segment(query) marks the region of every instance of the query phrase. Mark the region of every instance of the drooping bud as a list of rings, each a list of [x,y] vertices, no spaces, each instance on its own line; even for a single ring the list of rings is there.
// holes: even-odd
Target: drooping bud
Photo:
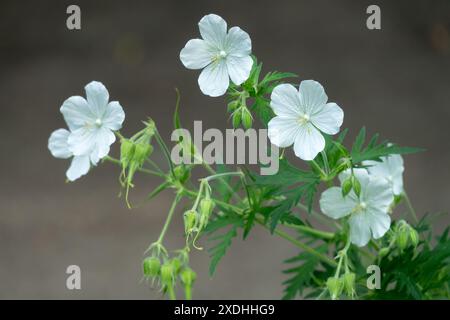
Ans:
[[[196,274],[191,268],[187,267],[188,268],[184,268],[180,273],[180,278],[183,284],[187,285],[188,286],[192,286],[192,285],[195,281],[197,276]]]
[[[182,264],[181,260],[178,258],[176,257],[170,260],[170,261],[172,265],[174,274],[178,274],[181,268]]]
[[[334,300],[338,299],[342,292],[343,286],[343,282],[342,278],[339,278],[329,277],[326,284],[331,297]]]
[[[200,206],[199,204],[200,210],[200,214],[203,215],[207,216],[209,218],[213,210],[215,205],[214,201],[210,198],[203,198],[200,202]]]
[[[359,197],[361,192],[361,185],[358,179],[357,179],[353,174],[351,178],[352,180],[352,187],[356,195]]]
[[[174,174],[176,179],[183,184],[185,182],[189,179],[190,175],[190,171],[187,169],[185,165],[179,165],[174,168]]]
[[[160,273],[161,277],[161,282],[164,286],[171,287],[174,285],[174,272],[172,263],[168,262],[165,262],[161,267]]]
[[[230,112],[234,112],[239,106],[240,102],[239,100],[235,100],[228,103],[228,111]]]
[[[413,246],[416,247],[417,247],[418,244],[420,239],[419,240],[419,235],[418,233],[415,229],[411,227],[409,231],[409,237]]]
[[[348,297],[353,297],[353,296],[355,292],[355,274],[351,272],[347,273],[345,273],[343,277],[343,285],[346,293]]]
[[[350,178],[348,178],[344,180],[342,184],[342,193],[343,197],[344,197],[348,195],[352,189],[352,179]]]
[[[145,160],[149,157],[153,150],[153,149],[152,145],[144,143],[137,143],[135,146],[133,161],[136,161],[139,167],[140,167],[144,164]]]
[[[144,259],[143,264],[143,272],[145,276],[150,277],[156,277],[159,273],[161,268],[159,259],[155,257],[148,257]]]
[[[240,111],[239,113],[239,110],[236,110],[232,115],[232,120],[233,126],[234,128],[238,128],[240,125],[242,116]]]
[[[194,210],[189,210],[184,213],[184,218],[185,234],[187,235],[191,233],[194,229],[196,225],[198,213]]]
[[[406,249],[408,245],[409,235],[409,230],[405,227],[401,226],[399,229],[396,236],[396,243],[400,250],[402,250]]]
[[[121,141],[120,154],[120,160],[123,168],[129,167],[128,166],[134,155],[135,146],[133,142],[131,140],[127,139],[122,139]]]
[[[387,247],[383,247],[385,248],[381,248],[378,253],[379,257],[382,258],[388,255],[390,251],[391,250]]]
[[[245,129],[248,129],[252,127],[252,125],[253,119],[251,114],[249,110],[245,107],[243,107],[242,110],[242,123]]]

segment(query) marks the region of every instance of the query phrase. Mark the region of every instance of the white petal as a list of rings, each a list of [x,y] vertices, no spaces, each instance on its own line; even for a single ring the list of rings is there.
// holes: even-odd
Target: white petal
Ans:
[[[238,57],[229,56],[226,58],[226,62],[228,73],[232,81],[237,85],[241,84],[247,80],[250,74],[253,64],[253,60],[250,56]]]
[[[105,127],[111,130],[115,131],[120,129],[125,118],[125,114],[122,107],[121,106],[118,101],[113,101],[108,104],[108,105],[104,114],[102,122]]]
[[[240,27],[232,27],[229,31],[226,37],[225,45],[224,50],[230,55],[237,57],[243,57],[247,56],[251,54],[251,41],[250,37],[247,32],[243,31]]]
[[[68,140],[69,148],[75,156],[79,156],[86,155],[90,154],[94,147],[96,143],[96,134],[97,128],[82,127],[72,132],[69,136]]]
[[[373,238],[375,239],[379,239],[380,238],[389,230],[391,222],[391,219],[389,215],[379,210],[369,210],[365,213],[368,217]]]
[[[90,156],[93,164],[97,164],[98,161],[108,155],[110,150],[110,146],[115,142],[116,138],[113,132],[105,128],[101,128],[96,131],[95,140],[95,144]]]
[[[350,214],[357,204],[357,200],[350,194],[343,198],[342,189],[338,187],[331,187],[323,192],[319,202],[321,211],[326,215],[334,219],[339,219]]]
[[[73,153],[69,150],[68,139],[70,133],[68,130],[64,129],[58,129],[53,132],[50,136],[48,142],[48,147],[52,155],[57,158],[66,159],[71,157]]]
[[[271,100],[270,105],[276,115],[281,116],[291,117],[298,118],[301,112],[299,94],[297,89],[293,85],[289,84],[280,84],[273,89],[271,96]]]
[[[75,156],[72,160],[71,164],[69,168],[66,173],[67,178],[71,181],[75,181],[76,180],[87,173],[89,171],[90,167],[89,156]]]
[[[369,223],[365,214],[355,214],[351,216],[349,220],[350,230],[350,234],[351,242],[360,247],[365,246],[369,242],[371,237],[371,233]]]
[[[380,210],[385,213],[387,213],[391,204],[394,200],[394,198],[391,187],[386,180],[374,177],[371,177],[368,185],[365,191],[365,200],[369,208],[371,207],[375,209]]]
[[[105,112],[109,99],[109,93],[105,86],[101,82],[93,81],[85,86],[86,95],[89,106],[93,114],[95,114],[97,118],[101,118]]]
[[[299,123],[295,119],[289,118],[285,118],[276,116],[269,121],[268,126],[268,136],[272,144],[273,144],[279,147],[287,147],[293,144],[297,135],[301,129]]]
[[[311,121],[318,129],[327,134],[333,135],[339,132],[340,126],[342,125],[344,116],[343,110],[335,103],[328,103],[318,108],[311,116]]]
[[[205,68],[201,73],[198,80],[199,85],[202,92],[206,95],[213,97],[221,96],[227,91],[229,84],[229,78],[226,64],[223,60],[219,62],[212,63]]]
[[[312,80],[305,80],[300,83],[299,92],[301,106],[303,106],[308,114],[312,114],[317,108],[327,103],[328,98],[322,86],[319,82]]]
[[[181,50],[180,55],[180,59],[184,66],[189,69],[201,69],[205,67],[212,62],[213,53],[210,47],[204,40],[200,39],[192,39],[186,43],[185,47]]]
[[[369,166],[367,169],[372,176],[385,179],[389,182],[393,190],[392,190],[395,195],[400,195],[403,191],[403,173],[404,169],[403,158],[399,155],[390,155],[387,157],[383,157],[382,162],[372,161],[366,161],[362,164]]]
[[[95,114],[93,114],[87,102],[83,97],[79,96],[73,96],[65,100],[60,109],[60,113],[61,112],[70,130],[73,131],[80,128],[85,126],[86,124],[90,124],[94,123],[97,117]]]
[[[224,49],[224,44],[226,39],[227,29],[227,24],[225,20],[219,16],[214,14],[210,14],[205,16],[201,19],[199,23],[199,27],[200,33],[203,39],[221,49]]]
[[[294,146],[294,151],[296,156],[304,160],[308,161],[312,160],[316,157],[318,153],[324,150],[325,144],[325,140],[321,133],[312,125],[308,123],[308,124],[300,126],[301,129],[295,139]]]

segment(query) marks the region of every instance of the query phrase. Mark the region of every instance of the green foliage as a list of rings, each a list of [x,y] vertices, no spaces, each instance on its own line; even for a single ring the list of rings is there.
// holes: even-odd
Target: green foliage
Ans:
[[[230,212],[225,216],[219,217],[214,220],[210,221],[205,230],[205,233],[209,235],[209,240],[216,243],[208,250],[210,254],[211,260],[210,262],[209,273],[211,277],[214,273],[218,264],[225,254],[228,249],[231,245],[232,239],[236,237],[238,228],[242,226],[242,218]],[[218,235],[211,235],[220,229],[226,228],[226,227],[230,228],[225,233]]]

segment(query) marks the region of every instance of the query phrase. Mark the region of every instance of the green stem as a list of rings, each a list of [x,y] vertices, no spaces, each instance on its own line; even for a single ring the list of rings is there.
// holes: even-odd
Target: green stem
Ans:
[[[233,198],[234,196],[235,200],[239,201],[241,200],[239,196],[236,194],[236,190],[233,189],[223,178],[224,177],[220,177],[219,181],[231,192]],[[203,165],[208,172],[213,175],[217,175],[217,172],[208,164],[204,162],[203,161]]]
[[[286,223],[282,225],[290,228],[295,229],[305,234],[311,235],[322,239],[329,240],[333,239],[335,235],[334,233],[319,230],[309,227],[305,225],[301,225],[289,224]]]
[[[155,127],[155,136],[158,143],[169,165],[172,176],[175,177],[173,165],[170,155],[170,154],[166,145],[159,133],[159,132]]]
[[[141,172],[149,174],[158,176],[164,178],[165,178],[165,175],[161,173],[151,170],[144,168],[138,168],[137,170]],[[120,167],[121,163],[120,160],[109,156],[107,156],[101,160],[106,161],[119,165]]]
[[[412,217],[416,225],[419,221],[416,212],[411,202],[409,197],[406,192],[405,190],[403,193],[404,200],[405,198],[406,203]]]
[[[314,167],[321,173],[322,177],[322,178],[326,180],[327,176],[328,176],[327,173],[326,174],[320,166],[319,166],[315,160],[310,160],[312,161],[309,161],[313,166]]]
[[[321,153],[325,168],[326,175],[328,176],[330,172],[328,161],[328,159],[325,151],[322,151]]]
[[[175,197],[175,198],[172,204],[167,217],[164,225],[159,237],[157,241],[157,243],[161,244],[163,240],[169,226],[171,222],[175,209],[181,198],[181,194],[179,192]]]
[[[205,178],[204,178],[200,180],[209,181],[219,178],[221,180],[223,180],[222,177],[227,176],[235,176],[240,175],[238,176],[243,176],[243,173],[241,172],[226,172],[224,173],[214,174]]]
[[[176,300],[176,296],[175,294],[174,287],[172,285],[168,285],[170,286],[167,286],[167,291],[169,295],[169,299],[172,300]]]

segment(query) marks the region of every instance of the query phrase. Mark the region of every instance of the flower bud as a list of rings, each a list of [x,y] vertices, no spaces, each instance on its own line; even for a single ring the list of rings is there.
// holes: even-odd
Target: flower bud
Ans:
[[[176,257],[170,260],[170,261],[172,265],[174,274],[178,274],[179,270],[180,271],[182,264],[181,260],[178,258]]]
[[[147,158],[149,157],[153,150],[153,147],[149,144],[141,143],[137,143],[135,147],[135,150],[133,160],[137,162],[139,166],[142,166]]]
[[[241,112],[239,112],[238,110],[236,111],[232,114],[232,119],[233,127],[236,128],[240,126],[241,120]]]
[[[252,116],[249,110],[245,107],[243,108],[242,109],[242,123],[245,129],[248,129],[252,127],[252,120],[253,122]]]
[[[154,277],[158,275],[160,271],[160,262],[158,258],[154,257],[148,257],[144,259],[143,264],[143,271],[144,275],[150,277]]]
[[[203,215],[207,216],[209,218],[213,210],[215,205],[214,201],[210,198],[203,198],[200,202],[200,206],[199,204],[200,210],[200,214]]]
[[[329,277],[326,284],[331,297],[334,300],[338,299],[341,294],[343,287],[343,282],[342,278],[339,278]]]
[[[163,285],[172,287],[174,283],[174,272],[172,263],[168,262],[165,262],[161,267],[160,273],[161,277],[161,281]]]
[[[408,245],[409,235],[409,231],[407,228],[401,227],[398,231],[397,235],[396,236],[396,243],[400,250],[402,250],[406,249]]]
[[[388,255],[390,250],[388,247],[383,247],[385,248],[381,248],[378,253],[379,257],[382,258]]]
[[[343,285],[346,292],[347,296],[352,297],[355,291],[355,274],[351,272],[348,273],[344,274],[343,279]]]
[[[411,227],[409,231],[409,237],[413,246],[416,248],[419,242],[419,235],[417,231],[413,228]]]
[[[228,103],[228,107],[227,108],[229,112],[234,112],[239,106],[240,102],[239,100],[235,100]]]
[[[195,282],[196,278],[197,277],[195,272],[190,268],[184,268],[180,273],[180,278],[183,284],[184,284],[187,286],[193,286],[191,285]]]
[[[352,189],[352,180],[351,178],[347,178],[347,179],[343,181],[342,186],[342,193],[343,197],[344,197],[349,194]]]
[[[122,139],[121,141],[120,154],[120,160],[123,168],[129,167],[128,166],[134,155],[135,147],[134,143],[131,140],[127,139]]]
[[[180,165],[178,166],[177,166],[173,169],[175,177],[179,182],[183,183],[187,181],[189,179],[190,175],[190,171],[184,165]]]
[[[358,179],[353,175],[351,179],[352,179],[352,187],[356,195],[359,197],[361,192],[361,185]]]
[[[196,225],[197,217],[198,213],[194,210],[189,210],[184,213],[184,222],[186,236],[192,232]]]

